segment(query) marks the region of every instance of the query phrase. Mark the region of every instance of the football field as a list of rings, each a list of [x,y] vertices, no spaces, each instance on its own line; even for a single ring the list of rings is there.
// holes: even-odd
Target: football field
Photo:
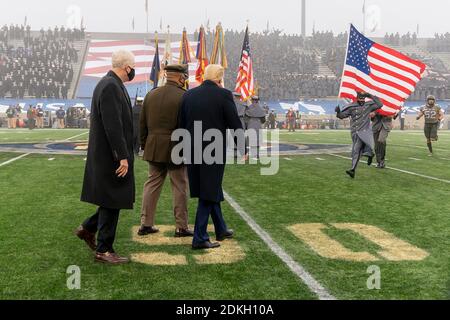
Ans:
[[[225,174],[224,189],[227,194],[223,209],[228,226],[236,231],[236,238],[226,242],[216,251],[198,252],[191,249],[190,239],[175,239],[170,187],[167,181],[158,206],[157,225],[162,233],[141,238],[136,237],[136,229],[139,225],[142,187],[147,177],[147,164],[140,159],[136,161],[137,196],[135,209],[121,214],[115,248],[120,254],[130,256],[134,263],[112,267],[94,263],[92,253],[72,233],[96,208],[79,201],[86,155],[42,154],[30,152],[0,152],[0,299],[263,299],[450,299],[450,132],[442,130],[433,157],[429,157],[422,131],[393,131],[388,141],[387,169],[380,170],[361,163],[355,180],[350,180],[344,171],[350,168],[349,153],[331,153],[281,156],[279,172],[273,176],[261,176],[259,165],[229,165]],[[0,146],[31,144],[38,146],[55,142],[86,142],[87,130],[0,130]],[[349,131],[304,131],[293,133],[282,131],[279,136],[284,143],[299,145],[332,145],[351,144]],[[80,269],[80,288],[72,291],[67,285],[71,266]],[[190,221],[193,228],[196,200],[190,200]]]

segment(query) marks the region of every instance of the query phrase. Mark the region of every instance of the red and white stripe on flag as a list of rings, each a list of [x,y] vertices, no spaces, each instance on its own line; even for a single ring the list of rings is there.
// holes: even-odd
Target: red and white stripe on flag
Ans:
[[[417,84],[422,78],[426,67],[424,63],[413,59],[395,50],[376,43],[366,38],[361,34],[352,26],[347,51],[347,56],[340,89],[339,97],[355,100],[358,91],[364,91],[372,94],[380,98],[384,105],[380,113],[386,115],[391,115],[395,114],[403,107],[405,102],[414,91]]]
[[[235,91],[241,94],[244,101],[250,99],[253,94],[254,90],[254,86],[253,69],[252,60],[247,51],[243,51],[242,59],[239,65],[239,69],[236,88]]]

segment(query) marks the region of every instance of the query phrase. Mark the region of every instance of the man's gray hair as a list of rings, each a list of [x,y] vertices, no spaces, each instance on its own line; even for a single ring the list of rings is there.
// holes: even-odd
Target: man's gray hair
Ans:
[[[129,66],[133,66],[135,63],[135,57],[133,53],[129,51],[123,50],[118,50],[113,53],[112,58],[112,67],[115,68],[123,68]]]

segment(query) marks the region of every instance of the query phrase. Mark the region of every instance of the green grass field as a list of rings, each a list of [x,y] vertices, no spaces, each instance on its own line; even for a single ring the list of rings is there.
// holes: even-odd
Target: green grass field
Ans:
[[[388,143],[388,166],[392,168],[382,171],[361,164],[355,181],[344,175],[350,164],[349,160],[327,154],[281,157],[279,174],[272,176],[259,176],[259,166],[229,165],[223,188],[264,231],[331,294],[338,299],[449,299],[450,281],[450,201],[450,132],[442,131],[433,157],[428,157],[423,135],[417,131],[392,133]],[[132,229],[139,225],[142,186],[147,176],[147,164],[138,159],[136,168],[137,188],[137,202],[134,211],[124,211],[121,216],[115,250],[124,255],[133,256],[139,261],[124,266],[112,267],[95,264],[92,255],[84,244],[73,235],[73,230],[96,209],[79,201],[84,168],[84,156],[54,155],[30,155],[6,165],[1,164],[21,154],[0,152],[0,299],[315,299],[319,298],[269,248],[227,202],[222,206],[228,225],[236,231],[235,241],[225,242],[221,250],[208,253],[193,252],[188,241],[179,241],[173,238],[174,224],[171,208],[170,186],[166,185],[158,207],[157,226],[168,226],[165,234],[144,239],[148,244],[135,241]],[[85,130],[11,131],[0,129],[0,144],[88,139]],[[284,142],[303,144],[350,144],[348,131],[309,131],[290,134],[282,132],[280,136]],[[81,290],[69,290],[66,285],[67,266],[78,265],[81,270]],[[377,266],[380,271],[380,290],[368,290],[369,266]],[[196,202],[190,201],[190,221],[194,223]],[[367,227],[358,233],[361,224]]]

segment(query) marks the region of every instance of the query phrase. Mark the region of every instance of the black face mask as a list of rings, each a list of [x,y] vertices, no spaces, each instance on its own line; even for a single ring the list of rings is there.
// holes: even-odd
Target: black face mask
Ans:
[[[130,67],[130,72],[128,73],[127,71],[127,74],[129,81],[133,81],[133,80],[135,77],[135,69]]]

